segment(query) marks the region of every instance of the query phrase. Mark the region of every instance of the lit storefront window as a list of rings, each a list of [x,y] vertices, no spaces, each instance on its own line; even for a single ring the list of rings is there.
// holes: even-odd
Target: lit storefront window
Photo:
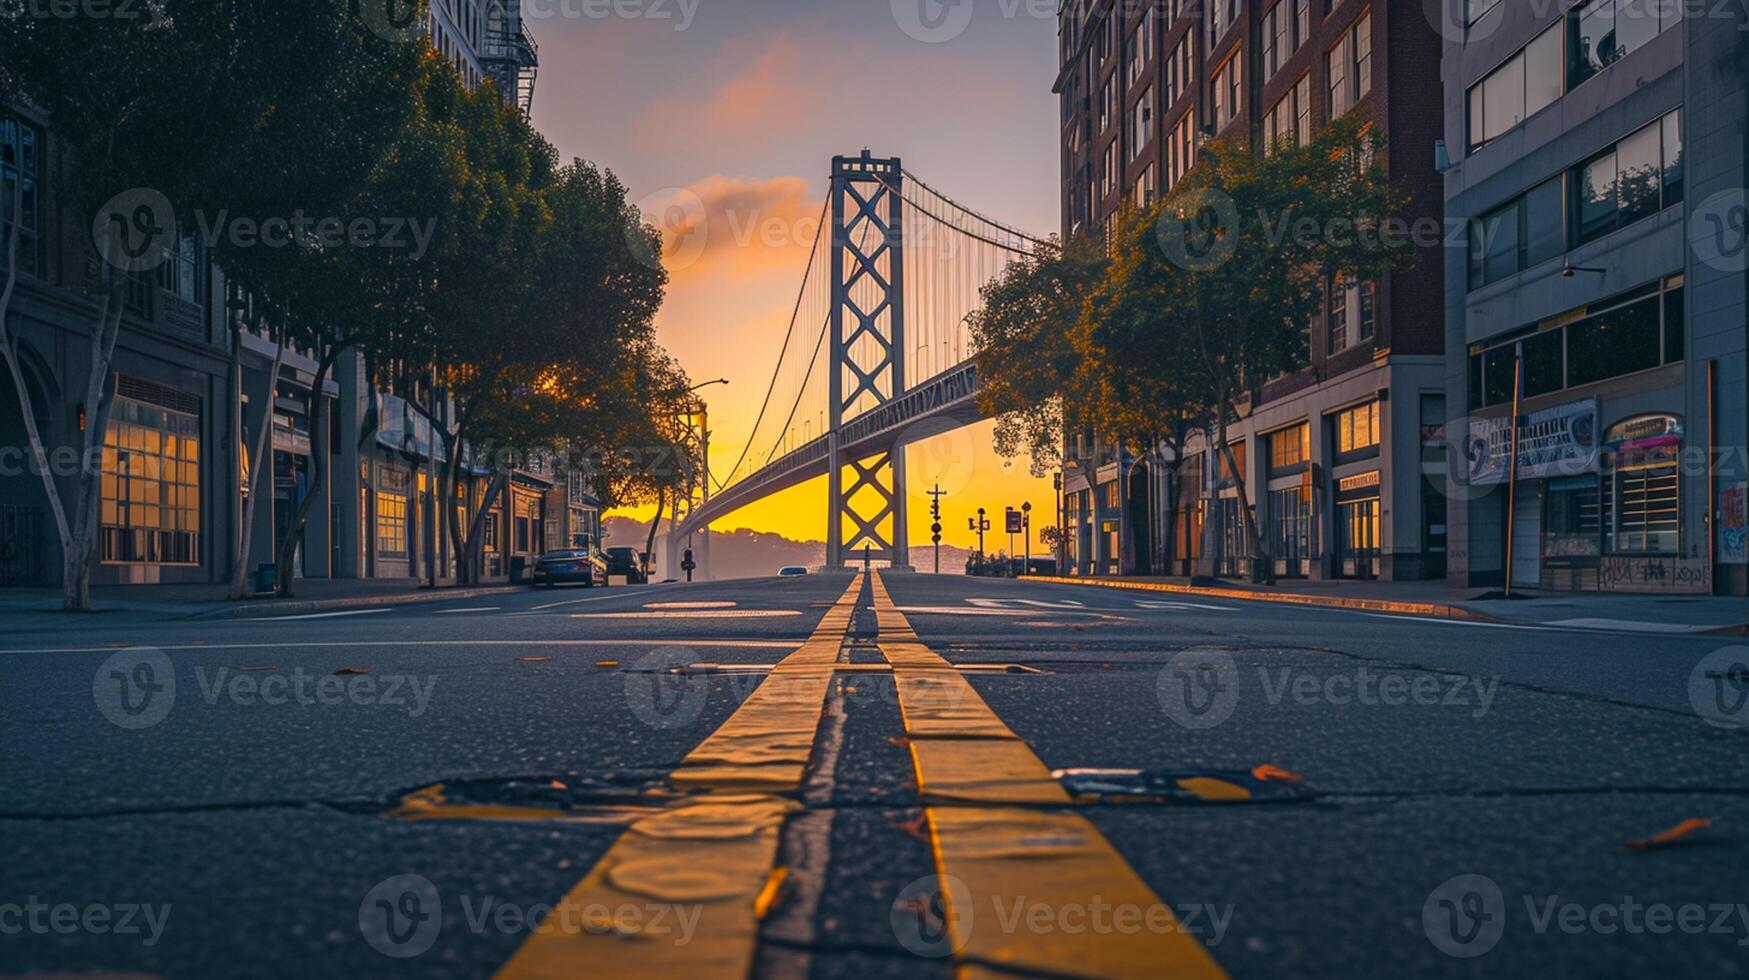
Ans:
[[[199,565],[200,561],[201,503],[200,474],[200,429],[198,416],[118,396],[105,434],[100,506],[101,532],[100,561],[121,564]]]

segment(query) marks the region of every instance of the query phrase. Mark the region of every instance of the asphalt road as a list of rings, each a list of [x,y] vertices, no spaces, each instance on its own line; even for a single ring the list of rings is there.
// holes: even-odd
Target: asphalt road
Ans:
[[[1749,745],[1740,666],[1749,651],[1714,638],[1504,627],[1052,585],[888,573],[885,588],[924,644],[962,670],[987,707],[1051,770],[1107,770],[1069,812],[1085,817],[1221,970],[1235,977],[1740,975],[1749,965]],[[585,878],[639,815],[674,802],[670,774],[756,690],[765,674],[727,668],[776,664],[816,631],[850,575],[634,589],[547,591],[284,619],[165,622],[117,614],[0,635],[0,974],[108,972],[173,977],[489,977],[531,940],[532,922]],[[937,871],[894,673],[839,672],[779,846],[785,878],[760,920],[754,973],[775,976],[951,976],[955,959],[916,897]],[[1024,920],[1005,913],[999,896],[961,895],[962,930],[1087,933],[1129,941],[1123,924],[1100,918],[1100,895],[1058,890],[1044,860]],[[865,585],[840,660],[880,666],[880,632]],[[679,941],[711,895],[646,908],[643,930]],[[1677,843],[1643,850],[1627,845],[1696,817],[1714,822]],[[1214,802],[1180,790],[1202,780],[1251,788],[1251,800]],[[449,819],[427,819],[407,798],[441,784]],[[1266,764],[1292,776],[1250,776]]]

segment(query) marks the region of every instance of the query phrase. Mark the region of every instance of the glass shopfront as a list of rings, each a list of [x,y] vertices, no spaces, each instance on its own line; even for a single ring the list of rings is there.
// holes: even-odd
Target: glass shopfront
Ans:
[[[183,405],[192,411],[182,411],[125,397],[116,397],[104,441],[100,510],[101,527],[100,560],[111,564],[200,565],[201,558],[200,422],[193,403]]]
[[[1380,472],[1372,471],[1338,480],[1337,488],[1336,521],[1336,573],[1339,578],[1374,579],[1379,575],[1378,560],[1380,549]]]

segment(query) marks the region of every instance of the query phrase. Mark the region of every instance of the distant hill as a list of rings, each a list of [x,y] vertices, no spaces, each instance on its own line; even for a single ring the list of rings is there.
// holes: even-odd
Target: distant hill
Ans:
[[[824,564],[825,542],[793,540],[778,534],[742,528],[729,531],[715,531],[712,540],[712,574],[715,579],[728,579],[771,576],[786,565],[800,565],[812,568]],[[626,546],[642,549],[646,542],[650,523],[622,517],[607,517],[603,523],[605,547]],[[941,551],[941,571],[945,574],[963,574],[970,550],[943,544]],[[912,545],[912,561],[919,571],[934,571],[933,545],[926,543]]]

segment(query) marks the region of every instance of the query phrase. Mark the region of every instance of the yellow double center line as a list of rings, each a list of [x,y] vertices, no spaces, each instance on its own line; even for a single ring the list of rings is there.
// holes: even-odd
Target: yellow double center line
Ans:
[[[803,645],[782,660],[722,726],[688,755],[670,776],[676,786],[699,793],[632,824],[568,894],[545,929],[532,934],[496,975],[503,980],[576,977],[583,974],[620,977],[671,976],[688,978],[745,977],[756,953],[758,921],[773,897],[779,830],[786,815],[800,805],[783,795],[799,790],[823,711],[826,694],[863,585],[860,573]]]
[[[1077,814],[1049,809],[1073,802],[1040,759],[999,719],[958,671],[919,639],[875,573],[872,584],[882,652],[891,665],[962,979],[1003,971],[1071,976],[1226,977],[1198,940],[1178,929],[1170,910],[1090,822]],[[781,661],[730,718],[685,758],[670,779],[697,794],[633,823],[568,894],[559,909],[582,916],[579,928],[549,927],[531,936],[496,975],[503,980],[572,977],[582,973],[619,976],[746,977],[755,959],[760,919],[775,899],[783,872],[775,867],[782,823],[794,809],[832,681],[864,581],[859,573],[803,646]],[[1039,929],[1001,912],[1040,904],[1060,911],[1127,910],[1147,929]]]
[[[922,642],[890,598],[877,572],[872,585],[882,652],[892,664],[919,789],[923,797],[937,874],[962,978],[994,974],[987,968],[1064,976],[1225,978],[1225,974],[1198,940],[1180,929],[1171,911],[1089,821],[1077,814],[1035,808],[1039,805],[1070,805],[1070,797],[1031,749],[1000,720],[959,672]],[[1125,915],[1130,929],[1065,928],[1072,908],[1083,925],[1102,907],[1109,916]],[[1013,911],[1048,906],[1059,927],[1039,928]]]

